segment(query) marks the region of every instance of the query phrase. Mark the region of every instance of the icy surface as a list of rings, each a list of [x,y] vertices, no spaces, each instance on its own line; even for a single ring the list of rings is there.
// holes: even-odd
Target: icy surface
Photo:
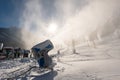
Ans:
[[[26,76],[18,79],[21,80],[120,80],[120,72],[119,68],[120,64],[120,46],[119,39],[116,40],[109,41],[105,41],[97,42],[95,44],[96,47],[90,47],[87,45],[82,45],[84,46],[78,45],[76,48],[77,54],[73,54],[72,51],[73,50],[69,50],[62,52],[59,58],[59,61],[57,61],[57,58],[54,59],[57,64],[54,69],[54,71],[49,71],[43,74],[40,73],[35,70],[31,70],[31,72]],[[14,69],[25,67],[31,64],[31,61],[25,60],[26,61],[17,60],[12,61],[14,62],[10,61],[1,62],[0,69],[0,74],[12,71],[16,70]],[[7,64],[7,68],[6,66]],[[23,64],[25,65],[22,65]]]
[[[93,48],[95,47],[90,47],[86,45],[81,46],[77,46],[76,50],[78,54],[73,54],[71,49],[65,52],[61,53],[60,60],[55,67],[53,72],[50,72],[44,75],[40,75],[29,77],[29,79],[34,80],[120,80],[120,72],[119,68],[120,64],[120,46],[119,39],[115,40],[109,41],[106,41],[96,42],[95,46],[97,47]]]
[[[14,76],[12,73],[17,70],[21,70],[19,69],[23,70],[22,69],[24,70],[29,67],[32,63],[34,61],[29,60],[31,59],[26,58],[24,59],[19,59],[9,60],[5,60],[0,62],[0,80],[4,78],[8,78],[8,77]],[[9,75],[10,75],[11,76],[9,76]]]

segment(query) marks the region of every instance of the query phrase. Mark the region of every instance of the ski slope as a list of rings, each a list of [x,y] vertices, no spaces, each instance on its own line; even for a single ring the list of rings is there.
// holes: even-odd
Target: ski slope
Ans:
[[[120,64],[120,39],[116,39],[109,41],[105,40],[100,42],[96,42],[95,49],[94,47],[90,47],[86,45],[81,46],[77,46],[76,50],[78,54],[73,54],[71,50],[69,50],[65,52],[61,53],[60,60],[57,64],[54,71],[41,76],[42,75],[33,76],[29,79],[34,80],[120,80],[120,72],[119,68]]]
[[[6,80],[6,79],[14,77],[17,78],[18,75],[22,75],[20,74],[23,73],[28,70],[30,66],[35,65],[33,61],[33,60],[26,58],[22,59],[18,58],[20,59],[9,60],[1,61],[0,64],[0,80]]]
[[[76,50],[77,54],[73,54],[72,51],[73,50],[67,49],[68,50],[63,50],[59,56],[59,61],[57,61],[57,58],[54,58],[54,60],[57,64],[54,69],[54,71],[50,71],[42,73],[38,72],[38,69],[34,69],[29,72],[30,73],[25,75],[25,76],[17,78],[17,80],[120,80],[120,72],[119,68],[120,64],[120,39],[115,39],[111,40],[105,39],[107,40],[100,41],[96,41],[95,43],[95,47],[91,47],[86,44],[81,46],[81,45],[76,46]],[[25,71],[27,69],[29,65],[38,65],[31,62],[34,62],[32,61],[26,60],[22,62],[20,61],[22,60],[14,60],[13,62],[7,61],[1,63],[0,68],[0,74],[6,73],[14,70],[20,68],[24,68]],[[3,75],[2,77],[4,77]]]

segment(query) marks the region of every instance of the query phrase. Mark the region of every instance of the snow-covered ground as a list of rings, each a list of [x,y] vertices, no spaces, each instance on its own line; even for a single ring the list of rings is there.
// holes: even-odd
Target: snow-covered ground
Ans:
[[[3,78],[9,78],[14,77],[19,74],[20,74],[20,71],[25,71],[28,67],[29,69],[29,65],[30,67],[33,63],[34,64],[32,60],[28,59],[29,58],[22,59],[18,58],[20,59],[9,60],[1,61],[0,63],[0,80],[2,79],[3,80],[5,79]],[[15,73],[15,71],[16,71],[16,72]]]
[[[52,72],[50,72],[44,75],[38,75],[40,74],[31,77],[31,78],[28,79],[35,80],[120,80],[120,72],[119,68],[120,64],[120,39],[117,39],[113,40],[107,40],[95,42],[95,48],[93,47],[89,47],[88,45],[78,46],[77,45],[76,50],[78,54],[73,54],[71,50],[66,51],[62,53],[61,52],[60,60],[55,67],[54,71]],[[32,75],[34,75],[33,73]]]
[[[78,46],[76,48],[77,54],[73,54],[71,50],[68,50],[64,52],[62,52],[60,58],[59,56],[60,61],[57,61],[56,57],[55,60],[55,61],[57,64],[54,69],[54,71],[46,72],[45,74],[41,74],[36,72],[33,70],[26,76],[22,78],[19,79],[24,80],[120,80],[120,72],[119,68],[120,64],[120,39],[115,39],[110,41],[107,41],[95,42],[95,48],[93,47],[89,47],[88,45]],[[6,72],[8,72],[4,70],[8,70],[9,73],[10,70],[15,70],[17,68],[24,67],[31,64],[31,62],[25,62],[23,63],[18,60],[19,61],[14,61],[16,62],[12,64],[11,62],[7,61],[7,64],[4,64],[4,62],[0,63],[0,74]],[[11,64],[10,67],[10,69],[7,68],[3,65],[8,65]],[[19,64],[15,64],[19,62]],[[23,64],[25,65],[22,65]],[[12,69],[11,68],[12,66]]]

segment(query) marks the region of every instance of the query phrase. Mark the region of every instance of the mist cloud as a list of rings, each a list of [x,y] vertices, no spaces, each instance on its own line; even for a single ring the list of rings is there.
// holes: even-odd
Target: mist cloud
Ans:
[[[86,40],[93,40],[97,38],[98,36],[101,37],[113,33],[117,30],[118,32],[119,28],[119,22],[120,16],[119,18],[120,11],[120,7],[119,5],[120,1],[118,0],[28,0],[25,4],[25,8],[24,8],[22,17],[20,19],[20,25],[22,28],[22,38],[25,42],[27,44],[25,44],[27,48],[30,48],[35,44],[45,40],[46,39],[51,39],[54,43],[55,45],[59,44],[66,45],[66,41],[70,41],[74,39],[79,41]],[[47,30],[50,23],[56,23],[58,26],[56,33],[52,34],[49,33],[48,30]]]

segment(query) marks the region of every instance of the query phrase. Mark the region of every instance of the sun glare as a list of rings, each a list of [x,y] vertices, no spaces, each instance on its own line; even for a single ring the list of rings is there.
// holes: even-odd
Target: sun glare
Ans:
[[[53,34],[54,33],[57,31],[57,27],[58,27],[56,23],[50,23],[48,27],[48,32]]]

